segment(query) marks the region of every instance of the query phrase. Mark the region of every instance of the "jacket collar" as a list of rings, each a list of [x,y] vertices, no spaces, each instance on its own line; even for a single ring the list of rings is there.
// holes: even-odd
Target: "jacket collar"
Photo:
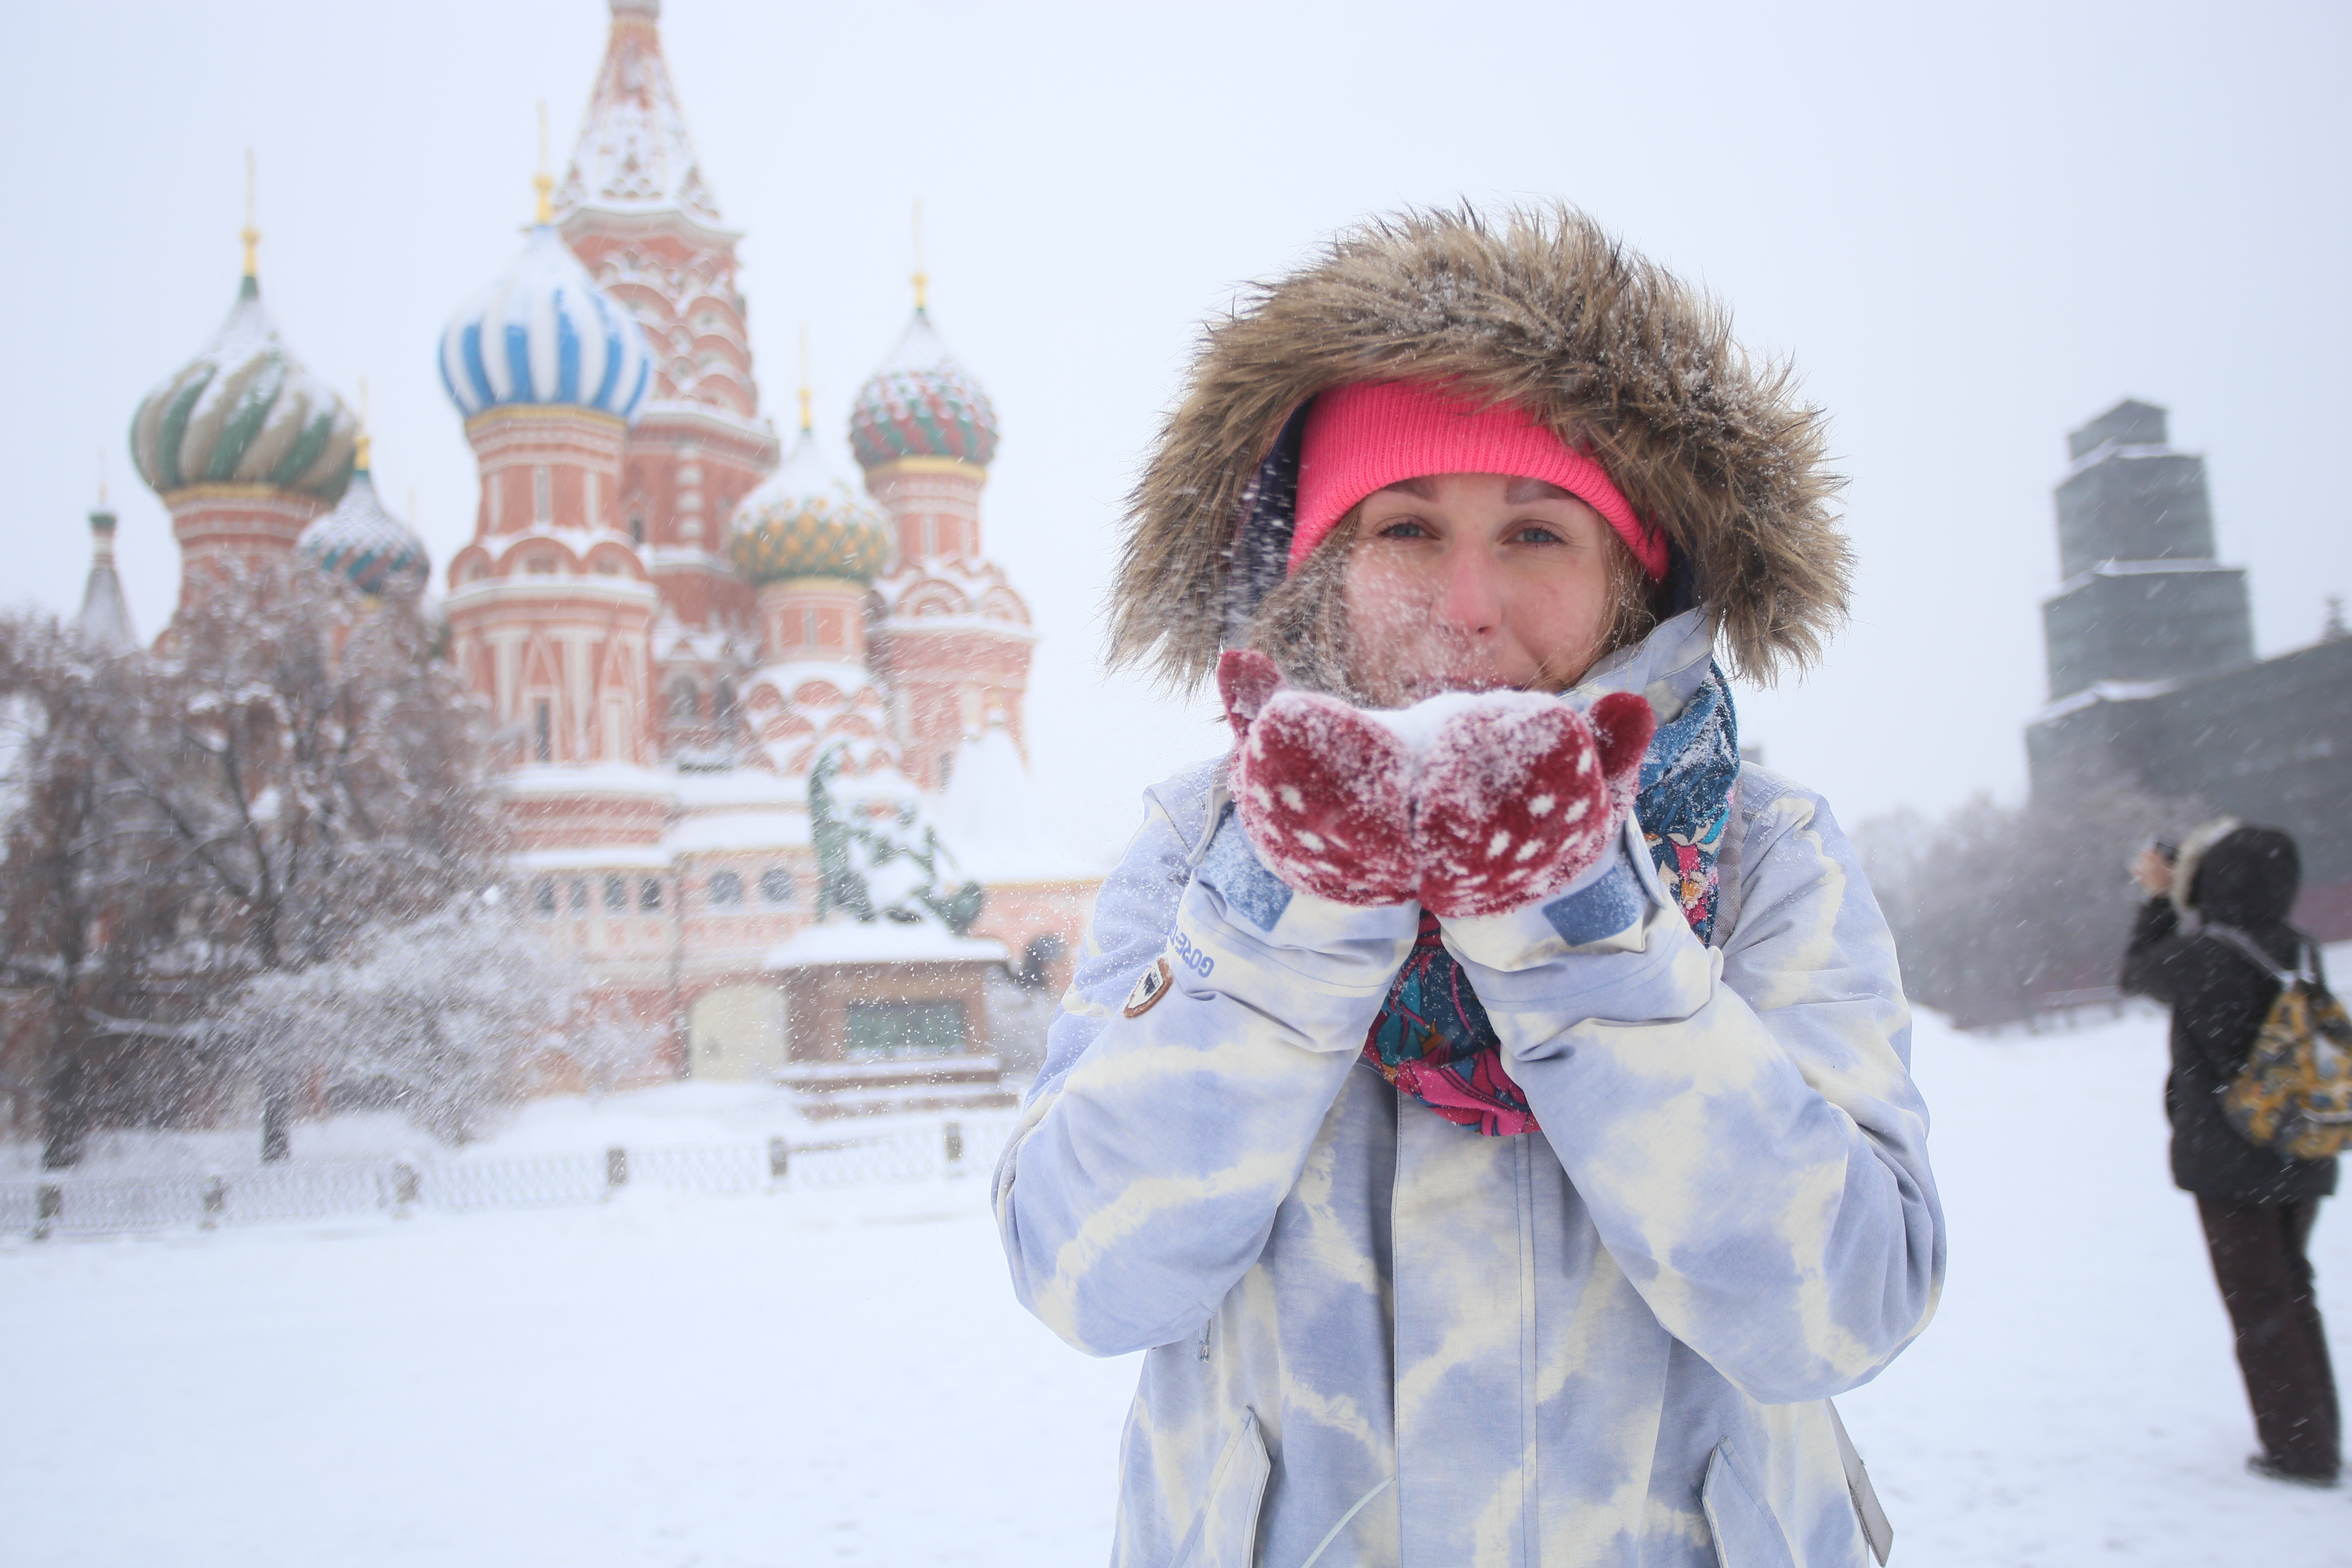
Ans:
[[[1612,691],[1636,691],[1648,698],[1660,723],[1668,723],[1680,716],[1711,670],[1714,641],[1712,617],[1703,605],[1662,621],[1643,642],[1608,655],[1568,694],[1581,706]]]

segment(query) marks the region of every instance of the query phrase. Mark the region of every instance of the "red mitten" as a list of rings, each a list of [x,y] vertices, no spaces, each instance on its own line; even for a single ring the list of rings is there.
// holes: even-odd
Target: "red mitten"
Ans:
[[[1595,704],[1589,718],[1553,697],[1486,698],[1446,719],[1425,749],[1415,826],[1421,872],[1417,900],[1444,918],[1494,915],[1538,900],[1566,887],[1600,858],[1630,806],[1634,780],[1655,722],[1647,700],[1633,693],[1612,693]]]
[[[1234,649],[1222,653],[1217,669],[1217,680],[1226,716],[1238,742],[1246,739],[1249,726],[1285,681],[1270,658],[1255,650]]]
[[[1279,677],[1263,655],[1232,651],[1220,662],[1219,681],[1238,741],[1231,767],[1230,786],[1243,826],[1263,863],[1287,885],[1334,901],[1365,908],[1411,900],[1418,875],[1411,823],[1413,762],[1410,750],[1388,729],[1339,700],[1280,688]]]

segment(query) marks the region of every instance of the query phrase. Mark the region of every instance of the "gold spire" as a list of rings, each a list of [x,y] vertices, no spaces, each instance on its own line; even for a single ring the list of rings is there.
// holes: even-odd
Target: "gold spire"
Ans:
[[[248,279],[257,279],[257,246],[260,237],[257,216],[256,170],[254,152],[249,146],[246,153],[247,178],[246,224],[240,234],[244,248],[242,277]]]
[[[538,103],[538,127],[539,145],[538,170],[533,182],[537,194],[535,224],[542,226],[549,224],[551,220],[554,181],[549,170],[548,124],[546,105],[543,100]]]
[[[914,269],[911,280],[914,288],[915,308],[919,314],[926,312],[929,275],[924,268],[922,237],[922,205],[919,197],[913,205],[913,242]]]
[[[804,321],[800,328],[800,382],[798,392],[799,428],[804,436],[813,430],[813,397],[810,371],[809,329]]]
[[[369,391],[366,378],[363,374],[358,381],[361,404],[359,428],[355,440],[355,469],[363,473],[371,469],[372,438],[369,429]]]

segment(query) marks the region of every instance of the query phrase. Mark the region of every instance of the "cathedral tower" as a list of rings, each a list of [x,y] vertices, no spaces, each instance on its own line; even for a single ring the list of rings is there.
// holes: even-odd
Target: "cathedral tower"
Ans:
[[[1002,727],[1026,756],[1022,709],[1034,642],[1029,612],[999,567],[982,554],[980,499],[1000,438],[996,415],[985,393],[954,358],[929,319],[923,274],[918,271],[915,315],[894,351],[856,395],[850,436],[869,491],[890,517],[897,558],[888,576],[875,584],[883,617],[876,640],[875,664],[892,691],[895,723],[906,773],[926,790],[943,788],[963,742]]]
[[[655,760],[649,674],[658,598],[640,550],[615,521],[628,426],[652,379],[644,342],[634,317],[598,289],[548,221],[543,193],[541,216],[510,270],[454,317],[442,336],[440,370],[480,464],[481,497],[473,540],[451,560],[446,605],[453,656],[501,728],[526,849],[658,845],[665,807],[649,766]]]
[[[614,513],[620,527],[640,546],[661,597],[655,655],[666,750],[697,762],[728,691],[751,659],[754,616],[751,595],[727,559],[726,521],[778,461],[779,442],[760,411],[736,268],[738,232],[726,227],[702,172],[662,51],[658,31],[659,0],[612,0],[608,47],[567,174],[554,196],[555,221],[562,238],[605,290],[637,318],[650,349],[651,382],[626,443]]]

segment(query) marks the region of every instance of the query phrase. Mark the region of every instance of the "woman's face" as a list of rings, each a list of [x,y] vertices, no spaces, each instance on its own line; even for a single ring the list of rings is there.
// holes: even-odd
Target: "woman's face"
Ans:
[[[1376,492],[1364,500],[1344,579],[1350,658],[1355,681],[1376,705],[1402,707],[1440,691],[1517,688],[1558,690],[1573,683],[1598,657],[1612,616],[1612,547],[1622,548],[1596,510],[1564,490],[1543,481],[1490,474],[1449,474],[1412,479]]]

